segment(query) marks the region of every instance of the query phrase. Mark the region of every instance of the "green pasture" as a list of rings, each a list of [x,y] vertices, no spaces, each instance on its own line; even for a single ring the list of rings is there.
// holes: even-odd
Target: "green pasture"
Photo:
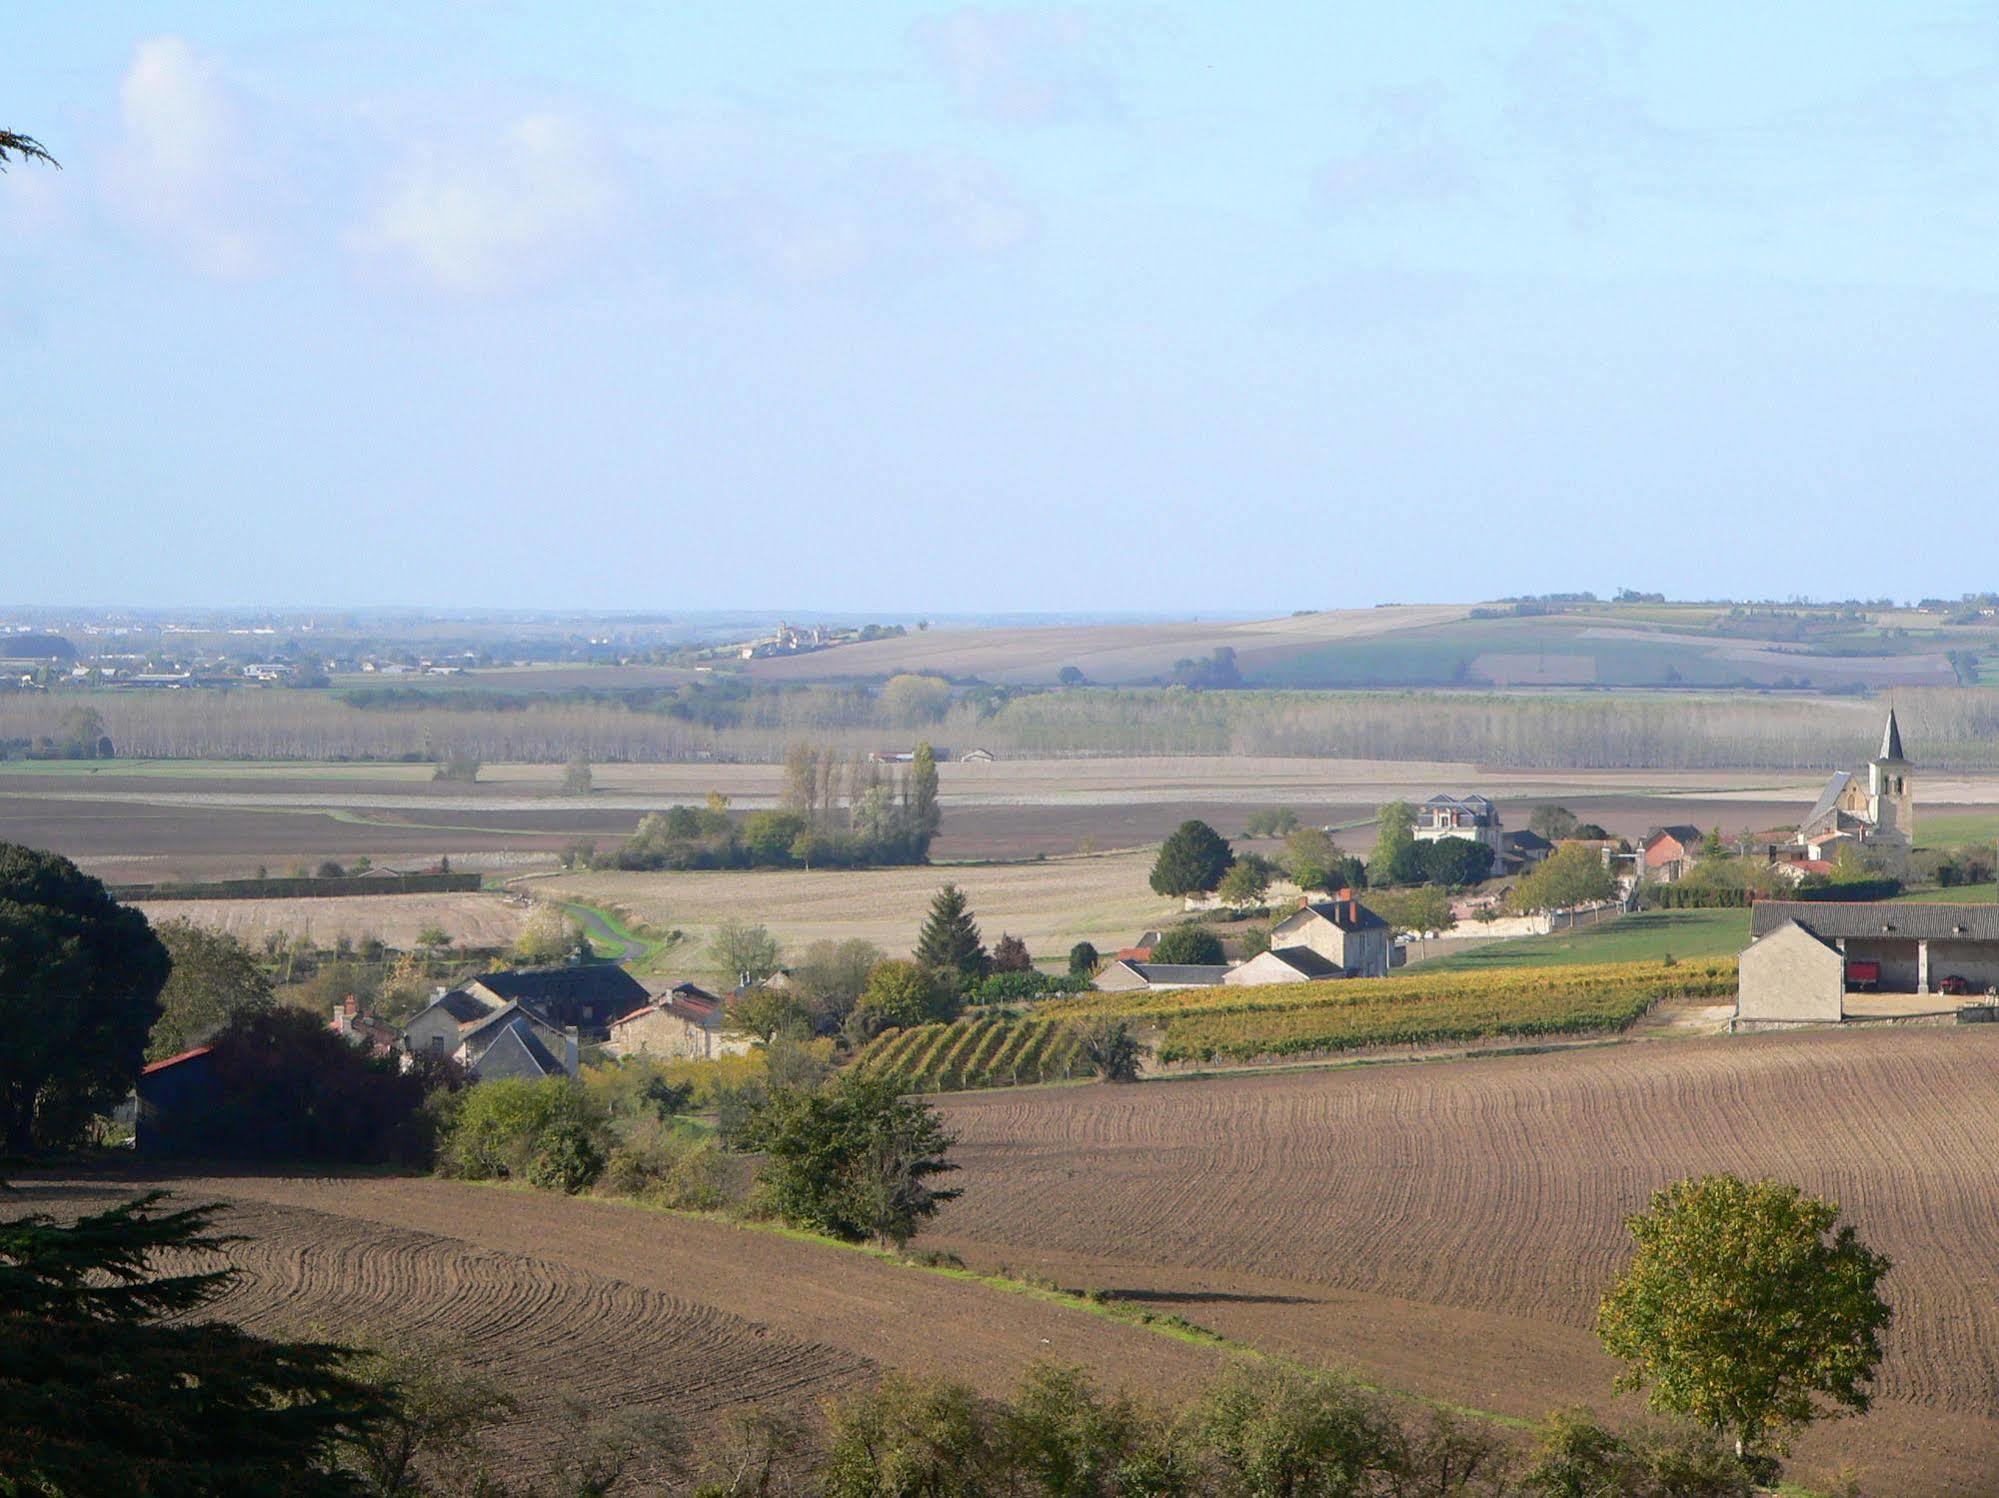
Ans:
[[[1737,955],[1749,942],[1749,913],[1747,909],[1697,910],[1650,911],[1616,917],[1596,926],[1498,942],[1464,953],[1422,963],[1424,972],[1499,970],[1523,967],[1649,961]],[[1461,934],[1476,935],[1476,922],[1459,926]]]

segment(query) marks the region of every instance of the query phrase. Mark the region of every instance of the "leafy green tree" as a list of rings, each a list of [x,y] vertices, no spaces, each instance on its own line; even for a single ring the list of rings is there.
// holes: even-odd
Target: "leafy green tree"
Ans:
[[[798,997],[786,990],[757,986],[743,991],[728,1003],[726,1013],[727,1027],[733,1033],[747,1036],[766,1046],[779,1031],[794,1027],[809,1027],[810,1013]]]
[[[248,948],[228,933],[194,925],[184,919],[164,922],[154,928],[171,961],[171,972],[160,994],[161,1015],[151,1032],[145,1056],[149,1061],[166,1058],[205,1042],[238,1015],[268,1010],[274,1002],[271,982]]]
[[[882,702],[892,724],[900,728],[916,728],[940,721],[949,710],[951,698],[950,683],[941,677],[904,673],[892,677],[882,688]]]
[[[433,780],[468,784],[475,783],[482,765],[479,757],[465,749],[455,748],[446,752],[436,763],[433,773]]]
[[[1710,829],[1703,841],[1701,856],[1705,859],[1719,859],[1728,856],[1728,848],[1720,826],[1717,824]]]
[[[1151,949],[1151,961],[1166,964],[1216,965],[1225,960],[1222,942],[1213,932],[1198,924],[1185,924],[1169,927]]]
[[[1371,895],[1369,905],[1394,931],[1416,936],[1424,940],[1424,950],[1427,955],[1427,938],[1432,933],[1443,934],[1454,928],[1456,921],[1448,892],[1437,885],[1424,885],[1401,891]]]
[[[728,982],[750,986],[762,984],[781,969],[781,951],[777,941],[766,926],[728,917],[715,927],[707,947],[708,959],[713,970],[723,975]]]
[[[822,1498],[981,1498],[1007,1490],[1008,1468],[986,1408],[968,1386],[950,1380],[924,1379],[890,1371],[874,1387],[837,1402],[829,1409],[828,1451],[820,1472]]]
[[[772,1209],[788,1223],[849,1240],[901,1247],[945,1203],[961,1193],[931,1184],[934,1178],[958,1168],[947,1157],[954,1139],[928,1105],[902,1095],[895,1079],[848,1070],[817,1091],[777,1090],[753,1111],[744,1134],[748,1145],[768,1157],[759,1185]]]
[[[565,767],[563,786],[565,794],[582,796],[591,794],[594,782],[594,774],[588,759],[579,755],[570,759]]]
[[[1236,860],[1227,842],[1208,824],[1196,818],[1182,823],[1163,843],[1150,875],[1150,886],[1155,893],[1172,898],[1215,890]]]
[[[542,965],[563,961],[576,949],[581,927],[558,906],[539,902],[528,915],[513,945],[513,955],[518,962],[531,965]]]
[[[1521,879],[1514,889],[1512,899],[1523,910],[1566,910],[1584,904],[1609,899],[1616,889],[1615,881],[1595,848],[1581,844],[1571,844],[1560,848]]]
[[[1285,837],[1299,829],[1301,823],[1296,813],[1289,808],[1280,806],[1259,809],[1249,815],[1245,822],[1245,836],[1252,838]]]
[[[1471,839],[1447,837],[1418,845],[1418,857],[1423,875],[1430,883],[1460,888],[1479,883],[1489,877],[1492,869],[1492,853],[1486,845]]]
[[[1551,842],[1557,842],[1573,836],[1578,823],[1576,815],[1564,806],[1545,804],[1535,808],[1528,819],[1528,829]]]
[[[1083,1023],[1078,1029],[1078,1040],[1085,1060],[1092,1074],[1104,1081],[1121,1083],[1137,1081],[1142,1055],[1142,1048],[1135,1032],[1127,1020],[1115,1017],[1097,1017]]]
[[[1654,1193],[1648,1210],[1627,1220],[1638,1247],[1632,1262],[1601,1302],[1596,1328],[1607,1349],[1628,1365],[1619,1386],[1649,1389],[1653,1408],[1688,1415],[1718,1434],[1733,1435],[1737,1454],[1751,1461],[1760,1476],[1772,1476],[1790,1433],[1821,1417],[1866,1412],[1891,1310],[1879,1291],[1891,1261],[1862,1245],[1852,1226],[1840,1224],[1838,1206],[1782,1182],[1713,1175],[1679,1181]]]
[[[1062,667],[1058,673],[1058,684],[1067,687],[1079,686],[1085,683],[1087,679],[1086,675],[1081,668],[1073,664],[1069,664]]]
[[[451,945],[452,938],[444,928],[434,923],[430,923],[423,926],[416,935],[417,948],[427,956],[431,956]]]
[[[1270,874],[1264,860],[1247,857],[1238,860],[1223,877],[1217,890],[1218,897],[1225,905],[1238,910],[1251,908],[1262,904],[1270,885]]]
[[[1377,818],[1378,828],[1377,839],[1367,865],[1370,882],[1375,885],[1416,883],[1423,877],[1420,852],[1414,838],[1416,808],[1408,801],[1398,800],[1381,808]]]
[[[891,959],[877,964],[857,1002],[856,1014],[866,1013],[876,1030],[889,1027],[908,1028],[944,1017],[950,1006],[948,993],[939,983],[933,970],[919,962]]]
[[[273,1342],[197,1314],[234,1281],[233,1269],[160,1274],[152,1266],[158,1256],[207,1258],[231,1240],[213,1230],[214,1206],[163,1211],[164,1193],[155,1193],[62,1224],[41,1213],[0,1222],[0,1458],[0,1491],[24,1494],[200,1494],[326,1498],[358,1491],[339,1461],[342,1445],[373,1430],[389,1411],[380,1394],[343,1370],[346,1350],[319,1342]]]
[[[1361,862],[1343,854],[1333,839],[1321,828],[1305,827],[1288,834],[1284,853],[1278,861],[1293,881],[1303,890],[1329,891],[1349,887],[1364,887],[1366,881]]]
[[[1019,938],[1004,933],[994,946],[991,955],[990,970],[993,974],[1030,972],[1033,967],[1031,956],[1024,942]]]
[[[791,971],[792,988],[813,1019],[815,1027],[825,1034],[837,1030],[854,1008],[876,967],[885,959],[882,950],[864,939],[854,938],[838,942],[823,940],[812,943]]]
[[[926,741],[917,744],[907,783],[907,795],[909,824],[915,843],[918,862],[925,858],[930,843],[941,829],[937,767],[932,746]]]
[[[12,844],[0,844],[0,1031],[8,1040],[0,1049],[0,1147],[15,1154],[72,1141],[93,1116],[114,1106],[128,1093],[140,1072],[149,1033],[160,1016],[159,996],[170,974],[170,956],[141,914],[114,901],[99,880],[84,874],[67,859]]]
[[[916,959],[959,985],[968,984],[984,977],[990,966],[980,932],[963,892],[954,884],[946,884],[934,897],[915,949]]]
[[[1098,951],[1093,944],[1087,941],[1079,941],[1072,946],[1068,955],[1068,972],[1075,976],[1094,976],[1101,959]]]
[[[742,830],[742,843],[752,863],[764,866],[783,866],[794,861],[794,847],[801,837],[809,834],[810,826],[803,814],[782,810],[766,810],[753,813],[745,820]]]

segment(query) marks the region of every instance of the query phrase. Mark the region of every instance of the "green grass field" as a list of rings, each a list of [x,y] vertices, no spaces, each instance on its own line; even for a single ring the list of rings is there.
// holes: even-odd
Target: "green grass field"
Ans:
[[[1651,961],[1737,955],[1749,942],[1749,911],[1745,909],[1652,911],[1623,916],[1595,927],[1500,942],[1465,953],[1421,963],[1421,972],[1498,970],[1522,967]],[[1476,925],[1464,928],[1468,934],[1476,931]]]
[[[1965,813],[1942,815],[1925,815],[1918,804],[1916,816],[1916,846],[1922,848],[1946,848],[1969,843],[1983,843],[1989,845],[1999,838],[1999,813]]]
[[[1894,898],[1901,903],[1991,904],[1999,900],[1999,885],[1987,883],[1943,888],[1929,888],[1905,893]]]

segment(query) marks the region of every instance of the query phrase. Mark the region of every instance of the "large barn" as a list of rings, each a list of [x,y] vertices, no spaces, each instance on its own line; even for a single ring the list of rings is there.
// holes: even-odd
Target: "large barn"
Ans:
[[[1845,1016],[1848,990],[1910,995],[1983,994],[1999,985],[1999,905],[1809,901],[1758,901],[1752,909],[1751,944],[1741,957],[1737,1017],[1741,1021],[1789,1023],[1835,1021]]]

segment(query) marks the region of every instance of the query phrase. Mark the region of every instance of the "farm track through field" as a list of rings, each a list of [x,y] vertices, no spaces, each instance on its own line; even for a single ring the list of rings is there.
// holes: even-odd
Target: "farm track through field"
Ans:
[[[1999,1132],[1999,1034],[1953,1029],[1802,1034],[1621,1047],[1455,1063],[1040,1091],[965,1093],[938,1100],[960,1141],[964,1194],[922,1241],[981,1266],[1004,1262],[1069,1283],[1135,1294],[1231,1336],[1316,1359],[1348,1360],[1398,1386],[1528,1417],[1575,1399],[1609,1400],[1610,1369],[1589,1332],[1597,1298],[1629,1254],[1622,1220],[1668,1179],[1715,1169],[1783,1178],[1836,1198],[1867,1240],[1896,1261],[1888,1291],[1897,1311],[1875,1415],[1812,1435],[1803,1448],[1816,1460],[1852,1459],[1874,1492],[1992,1492],[1972,1479],[1999,1469]]]

